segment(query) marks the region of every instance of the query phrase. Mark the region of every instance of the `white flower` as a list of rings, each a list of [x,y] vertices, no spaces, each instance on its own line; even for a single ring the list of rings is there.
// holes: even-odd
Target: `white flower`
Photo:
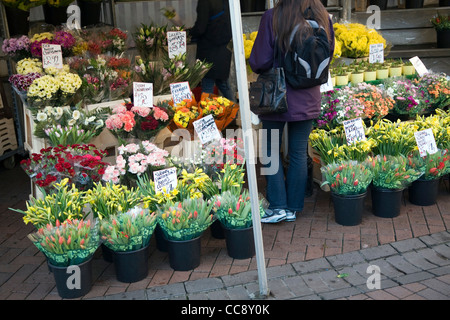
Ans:
[[[79,110],[75,110],[72,115],[72,116],[74,120],[78,120],[80,118],[81,114]]]
[[[39,111],[37,115],[36,119],[40,122],[47,120],[47,114],[44,112]]]

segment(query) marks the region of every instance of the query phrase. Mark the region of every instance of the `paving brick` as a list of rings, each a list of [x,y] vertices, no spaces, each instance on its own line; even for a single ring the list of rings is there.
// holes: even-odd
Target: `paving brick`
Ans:
[[[306,284],[303,278],[299,276],[293,276],[295,277],[291,277],[284,279],[284,281],[286,285],[293,294],[295,297],[299,297],[313,294],[313,292]]]
[[[256,271],[249,271],[234,275],[229,275],[221,277],[225,287],[235,286],[236,285],[240,285],[252,282],[257,282],[258,280],[258,272]]]
[[[386,261],[392,265],[395,268],[406,274],[415,273],[420,271],[420,269],[416,267],[407,261],[404,257],[400,256],[392,256],[387,258],[386,257]]]
[[[405,252],[426,247],[426,246],[423,242],[416,238],[411,238],[413,239],[409,239],[395,242],[391,244],[394,248],[400,252]]]
[[[320,273],[310,273],[305,275],[301,275],[302,278],[307,286],[316,293],[326,292],[330,291],[330,288],[323,281],[319,274]]]
[[[334,256],[331,256],[326,258],[330,263],[333,267],[337,268],[345,266],[347,266],[364,262],[364,257],[359,251],[355,251],[355,252],[346,253]]]
[[[401,286],[397,286],[391,288],[385,289],[385,291],[391,294],[400,299],[403,299],[413,294],[414,293]]]
[[[444,295],[432,289],[428,288],[416,293],[420,296],[423,297],[428,300],[448,300],[449,298],[449,296]]]
[[[185,282],[185,287],[188,294],[197,292],[213,290],[219,289],[224,287],[224,284],[220,278],[206,278],[202,279],[197,279],[199,280]]]
[[[377,290],[375,291],[367,292],[366,295],[375,300],[399,300],[397,297],[391,294],[385,290]]]
[[[399,253],[390,245],[382,245],[380,246],[374,247],[360,250],[360,254],[362,254],[366,260],[373,260],[381,258],[390,256]]]
[[[270,279],[277,278],[281,277],[292,276],[296,274],[295,270],[290,264],[286,264],[284,265],[272,267],[266,269],[267,278]]]
[[[292,265],[296,272],[300,274],[305,273],[332,268],[331,264],[329,263],[327,259],[323,258],[313,260],[295,263],[293,264]]]
[[[445,244],[440,244],[442,245],[433,246],[433,250],[434,250],[445,259],[450,260],[450,248],[449,246]]]
[[[416,252],[408,252],[403,254],[403,257],[410,263],[419,268],[423,270],[428,270],[433,269],[437,267],[436,265],[431,263]]]
[[[407,284],[415,282],[418,282],[423,280],[428,279],[433,277],[433,274],[430,273],[425,271],[421,271],[421,272],[407,274],[407,275],[402,276],[395,278],[395,282],[396,281],[401,284]]]
[[[431,288],[436,291],[440,292],[442,294],[450,297],[450,284],[448,284],[437,279],[431,278],[426,280],[421,281],[422,284],[427,286],[427,287]]]
[[[417,253],[424,257],[424,258],[432,263],[437,265],[439,266],[443,266],[450,265],[450,260],[445,258],[432,249],[430,248],[424,248],[426,249],[417,250]]]
[[[171,296],[176,296],[186,294],[186,290],[183,283],[176,283],[172,284],[168,284],[170,285],[152,287],[147,289],[146,294],[149,300],[164,298]]]
[[[118,293],[119,294],[108,295],[103,298],[106,300],[146,300],[147,298],[146,294],[146,290],[137,290],[139,291],[134,291]]]
[[[277,300],[284,300],[293,298],[294,296],[287,286],[285,282],[281,279],[272,279],[268,281],[268,287],[270,288],[270,292],[273,297]]]
[[[342,298],[348,298],[346,297],[356,296],[360,294],[360,291],[355,287],[348,287],[350,288],[345,288],[322,293],[319,294],[323,299],[328,300],[334,300]]]
[[[440,232],[438,233],[429,235],[418,238],[429,246],[435,245],[450,241],[450,233],[448,232]]]

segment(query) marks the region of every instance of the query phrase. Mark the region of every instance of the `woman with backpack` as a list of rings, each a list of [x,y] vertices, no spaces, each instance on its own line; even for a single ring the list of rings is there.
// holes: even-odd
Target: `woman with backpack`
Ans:
[[[286,92],[288,108],[287,113],[259,115],[266,138],[263,142],[263,156],[267,159],[262,159],[263,169],[268,169],[266,176],[266,197],[270,205],[265,214],[260,221],[264,223],[276,223],[282,221],[295,221],[297,213],[303,211],[305,193],[307,182],[307,164],[308,140],[312,127],[313,120],[319,116],[321,107],[321,98],[320,85],[314,84],[310,88],[307,83],[301,88],[293,88],[286,77]],[[314,31],[309,20],[314,20],[325,34],[330,58],[334,51],[334,34],[332,22],[328,13],[320,0],[279,0],[273,8],[266,11],[262,16],[257,34],[249,61],[250,66],[255,73],[259,73],[282,64],[295,43],[297,49],[309,44],[309,39],[314,36]],[[287,123],[288,158],[289,164],[285,175],[280,152],[282,141],[282,134]],[[274,49],[276,45],[282,57],[274,57]],[[298,27],[292,42],[290,38],[293,31],[298,24]],[[314,53],[315,49],[306,47],[305,52]],[[328,70],[329,60],[326,69]]]

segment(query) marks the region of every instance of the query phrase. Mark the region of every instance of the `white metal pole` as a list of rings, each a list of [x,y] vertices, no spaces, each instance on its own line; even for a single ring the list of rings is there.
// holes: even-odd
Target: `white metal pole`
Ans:
[[[245,55],[242,33],[243,34],[241,13],[239,0],[229,0],[232,31],[237,83],[239,98],[240,111],[245,153],[247,174],[252,215],[255,247],[255,251],[257,263],[260,294],[266,297],[269,293],[267,281],[262,235],[261,222],[259,211],[259,205],[257,184],[255,164],[253,137],[251,121],[251,116],[249,104],[248,87],[246,68]]]

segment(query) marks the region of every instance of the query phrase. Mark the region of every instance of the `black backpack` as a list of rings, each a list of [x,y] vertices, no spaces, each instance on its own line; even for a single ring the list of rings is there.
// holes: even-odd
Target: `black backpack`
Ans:
[[[286,53],[284,59],[279,59],[280,65],[284,68],[286,80],[290,86],[296,89],[314,87],[326,83],[328,79],[329,64],[331,59],[330,46],[327,35],[323,27],[320,27],[316,21],[312,20],[306,20],[313,29],[313,33],[304,39],[301,44],[293,39],[300,25],[295,27],[290,36],[291,50]]]

